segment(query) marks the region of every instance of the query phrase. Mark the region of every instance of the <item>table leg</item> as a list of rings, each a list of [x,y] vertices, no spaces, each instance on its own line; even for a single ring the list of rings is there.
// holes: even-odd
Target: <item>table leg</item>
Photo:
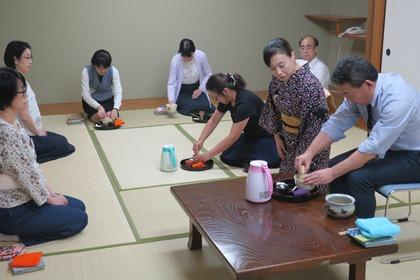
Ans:
[[[191,250],[201,249],[202,247],[202,237],[200,233],[191,221],[190,222],[190,230],[189,235],[188,248]]]
[[[366,260],[365,260],[354,263],[350,263],[349,274],[349,280],[365,280],[366,264]]]

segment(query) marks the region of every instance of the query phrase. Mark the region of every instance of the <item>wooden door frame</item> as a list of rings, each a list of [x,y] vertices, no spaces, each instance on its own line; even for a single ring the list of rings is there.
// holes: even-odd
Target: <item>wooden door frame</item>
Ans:
[[[367,33],[366,47],[365,52],[365,58],[373,64],[377,68],[380,73],[381,70],[382,52],[383,44],[384,28],[385,20],[385,16],[386,0],[369,0],[368,5]]]

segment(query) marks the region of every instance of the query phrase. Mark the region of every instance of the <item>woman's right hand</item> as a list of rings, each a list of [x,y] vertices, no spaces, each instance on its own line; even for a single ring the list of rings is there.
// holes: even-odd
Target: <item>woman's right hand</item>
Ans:
[[[199,153],[202,148],[204,143],[201,141],[197,141],[197,142],[193,144],[193,149],[194,155],[200,154]]]
[[[60,205],[64,206],[68,205],[68,203],[67,199],[63,195],[55,193],[51,193],[53,194],[49,194],[47,199],[47,203],[51,205],[56,205],[56,206]]]
[[[106,113],[104,108],[100,105],[99,105],[97,109],[98,109],[98,115],[100,119],[102,119],[106,117]]]
[[[284,143],[279,134],[275,134],[275,141],[277,150],[279,157],[283,160],[285,160],[286,149],[285,148]]]

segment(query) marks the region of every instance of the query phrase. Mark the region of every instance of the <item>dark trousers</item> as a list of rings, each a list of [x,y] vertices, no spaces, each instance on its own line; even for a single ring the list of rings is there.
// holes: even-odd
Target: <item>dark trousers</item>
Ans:
[[[54,133],[47,130],[47,136],[31,136],[33,141],[37,157],[37,162],[42,163],[60,158],[67,156],[71,154],[75,151],[75,147],[69,143],[65,137],[59,134]]]
[[[18,235],[23,243],[27,246],[38,244],[54,240],[63,239],[75,235],[84,229],[88,222],[88,217],[85,211],[85,206],[82,201],[66,195],[68,202],[68,206],[56,206],[45,203],[39,206],[32,200],[22,205],[11,208],[0,208],[0,233],[11,235]]]
[[[179,95],[176,101],[177,107],[177,111],[182,114],[188,116],[192,114],[198,115],[198,111],[203,111],[209,115],[213,113],[215,109],[210,103],[205,93],[200,94],[196,99],[192,99],[192,95],[195,90],[199,88],[199,84],[198,82],[195,84],[182,84]]]
[[[242,134],[238,140],[227,149],[220,155],[220,159],[226,164],[231,166],[242,167],[246,164],[253,160],[262,160],[267,161],[269,168],[278,168],[280,165],[281,159],[280,159],[277,151],[275,142],[274,137],[262,138],[247,138]]]
[[[114,106],[114,96],[111,97],[111,98],[101,101],[99,101],[95,100],[104,108],[105,112],[108,112],[113,110]],[[82,105],[84,112],[88,115],[88,119],[91,119],[92,116],[98,112],[98,110],[97,109],[92,107],[86,102],[82,99]]]
[[[420,151],[388,151],[383,159],[379,159],[371,160],[362,167],[338,178],[330,183],[330,193],[343,193],[351,195],[356,199],[355,206],[355,215],[360,218],[369,218],[374,216],[376,207],[375,190],[380,187],[388,184],[409,183],[420,183]],[[330,167],[335,165],[349,157],[355,150],[351,150],[330,160]]]

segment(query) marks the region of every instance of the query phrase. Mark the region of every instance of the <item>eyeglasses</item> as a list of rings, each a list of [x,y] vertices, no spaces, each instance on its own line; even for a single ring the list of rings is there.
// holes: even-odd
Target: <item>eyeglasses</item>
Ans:
[[[22,91],[15,92],[18,94],[22,94],[25,99],[27,96],[27,87],[25,86]]]
[[[32,54],[31,56],[22,56],[21,58],[29,60],[32,60],[33,58]]]

